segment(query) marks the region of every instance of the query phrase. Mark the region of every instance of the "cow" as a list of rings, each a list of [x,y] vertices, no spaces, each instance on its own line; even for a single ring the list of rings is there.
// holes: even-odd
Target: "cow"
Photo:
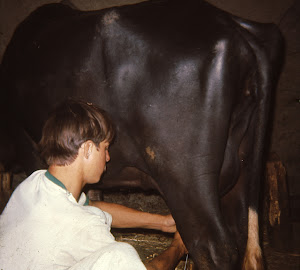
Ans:
[[[81,98],[98,105],[108,112],[114,123],[117,133],[111,152],[111,161],[102,182],[103,187],[124,186],[158,190],[165,200],[175,220],[184,242],[195,264],[200,270],[205,257],[210,269],[263,269],[263,262],[259,241],[258,222],[259,196],[267,130],[272,100],[282,61],[283,41],[280,33],[275,25],[258,23],[239,18],[200,0],[177,1],[160,0],[94,11],[80,11],[62,4],[51,4],[40,7],[18,26],[4,55],[0,70],[1,104],[1,148],[0,161],[8,168],[14,164],[30,173],[42,165],[36,146],[41,136],[41,129],[46,118],[55,105],[68,97]]]

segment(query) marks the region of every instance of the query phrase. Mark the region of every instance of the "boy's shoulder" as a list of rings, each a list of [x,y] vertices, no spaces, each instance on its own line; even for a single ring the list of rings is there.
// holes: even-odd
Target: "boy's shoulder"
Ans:
[[[10,200],[11,201],[17,198],[24,199],[25,199],[28,197],[29,200],[32,192],[36,192],[40,185],[41,180],[42,181],[45,174],[46,170],[38,170],[34,172],[20,183],[13,192],[11,197]]]

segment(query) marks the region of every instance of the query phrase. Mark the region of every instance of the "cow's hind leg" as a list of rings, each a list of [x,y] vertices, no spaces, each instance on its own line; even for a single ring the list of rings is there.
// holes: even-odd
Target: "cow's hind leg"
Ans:
[[[282,63],[283,41],[281,34],[275,25],[269,24],[264,25],[250,22],[235,18],[236,22],[241,26],[240,32],[251,48],[256,58],[258,68],[252,85],[255,93],[256,106],[249,129],[252,133],[247,132],[244,141],[252,139],[251,143],[246,143],[252,147],[252,150],[247,149],[246,153],[250,154],[248,160],[248,165],[244,170],[246,177],[247,186],[248,206],[248,239],[243,264],[243,270],[263,269],[263,264],[260,246],[259,245],[259,235],[258,231],[259,227],[258,214],[259,192],[263,168],[263,153],[269,113],[272,91],[275,88]]]
[[[263,261],[262,252],[260,247],[259,234],[259,218],[258,211],[252,207],[248,207],[248,199],[246,193],[247,187],[243,183],[239,182],[235,188],[228,194],[222,199],[222,207],[223,212],[226,217],[226,222],[229,229],[234,236],[237,240],[239,253],[239,261],[240,269],[247,270],[260,270],[264,269],[264,265]]]
[[[253,81],[256,77],[252,75],[245,86],[247,95],[241,98],[240,104],[236,108],[232,116],[228,142],[226,147],[225,158],[222,168],[220,180],[221,206],[223,215],[226,221],[227,226],[230,232],[237,241],[239,253],[239,267],[246,270],[259,269],[263,269],[263,263],[261,250],[259,242],[258,201],[259,203],[260,177],[262,158],[261,154],[262,150],[262,134],[259,133],[262,127],[257,125],[258,121],[257,103],[254,97],[255,94]]]
[[[259,227],[258,214],[256,210],[249,207],[248,212],[248,238],[247,243],[246,250],[243,263],[243,270],[260,270],[264,269],[263,267],[263,263],[262,254],[259,242]]]
[[[262,254],[259,241],[259,197],[261,182],[261,176],[263,157],[262,158],[263,144],[263,136],[260,132],[263,127],[257,125],[259,117],[256,102],[253,108],[252,104],[245,112],[240,114],[243,119],[248,119],[247,129],[243,129],[234,128],[238,133],[242,134],[242,139],[238,147],[238,153],[229,155],[238,156],[239,162],[234,158],[232,163],[239,168],[239,175],[236,183],[222,198],[222,211],[229,229],[237,240],[240,258],[240,266],[245,270],[259,270],[264,268],[263,263]],[[226,170],[230,169],[230,166],[223,169]],[[223,173],[226,177],[226,172]]]
[[[259,270],[264,269],[263,265],[263,261],[259,238],[259,220],[258,207],[254,201],[252,201],[249,193],[249,189],[254,189],[251,179],[248,166],[241,164],[241,172],[238,181],[232,190],[222,197],[222,211],[226,220],[226,223],[231,233],[237,241],[239,253],[239,261],[240,269],[247,270]],[[256,187],[256,193],[259,194],[259,184]],[[247,164],[247,159],[243,161]]]

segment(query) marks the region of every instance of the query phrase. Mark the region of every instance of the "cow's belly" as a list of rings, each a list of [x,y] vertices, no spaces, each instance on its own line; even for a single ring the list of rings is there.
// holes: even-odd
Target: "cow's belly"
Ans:
[[[219,190],[220,196],[223,196],[231,190],[237,183],[241,177],[243,169],[247,166],[247,161],[248,157],[251,153],[249,138],[253,138],[254,137],[248,134],[251,121],[255,104],[254,100],[248,97],[244,97],[242,101],[236,107],[231,117],[231,122],[228,137],[227,143],[225,151],[224,158],[219,180]]]

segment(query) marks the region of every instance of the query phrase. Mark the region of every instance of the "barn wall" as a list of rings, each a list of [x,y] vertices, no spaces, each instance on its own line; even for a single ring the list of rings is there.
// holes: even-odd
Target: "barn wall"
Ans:
[[[299,20],[300,16],[299,5],[299,1],[295,0],[207,0],[211,3],[227,11],[239,16],[249,19],[261,22],[272,22],[279,24],[287,10],[295,3],[293,7],[289,10],[289,15],[284,18],[284,23],[281,28],[287,40],[287,44],[286,63],[281,78],[277,92],[274,122],[274,126],[272,134],[271,150],[276,152],[287,168],[290,195],[300,195],[300,137],[300,123],[299,125],[300,105],[299,101],[300,95],[300,76],[298,76],[300,59],[299,58],[299,36]],[[61,2],[54,0],[0,0],[0,61],[16,26],[31,12],[37,7],[47,3]],[[140,0],[71,0],[69,1],[82,10],[92,10],[105,8],[118,5],[131,4],[140,2]],[[183,5],[186,1],[182,0]]]

